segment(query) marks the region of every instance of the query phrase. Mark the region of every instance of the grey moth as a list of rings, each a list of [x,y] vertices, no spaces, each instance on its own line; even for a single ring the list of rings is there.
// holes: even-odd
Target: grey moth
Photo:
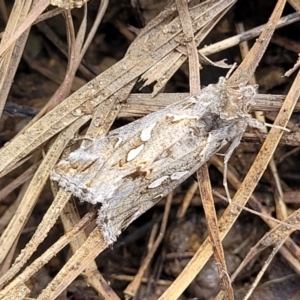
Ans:
[[[217,83],[208,85],[198,94],[184,99],[122,127],[111,131],[107,134],[96,138],[87,146],[82,146],[77,150],[71,153],[65,160],[61,160],[52,172],[51,179],[58,182],[59,186],[68,191],[81,200],[96,204],[101,203],[98,215],[97,223],[100,227],[106,242],[111,245],[126,227],[133,221],[179,185],[205,163],[227,143],[231,143],[225,155],[226,164],[233,150],[237,147],[244,132],[248,126],[261,128],[263,124],[252,118],[248,111],[250,106],[254,101],[256,87],[251,85],[230,87],[222,76]]]

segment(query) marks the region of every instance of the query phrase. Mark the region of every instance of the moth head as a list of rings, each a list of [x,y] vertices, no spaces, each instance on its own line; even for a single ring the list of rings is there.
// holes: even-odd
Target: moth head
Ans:
[[[219,102],[218,112],[221,118],[225,120],[229,120],[236,119],[243,117],[247,118],[251,117],[248,113],[251,105],[254,104],[254,99],[257,92],[257,85],[246,85],[230,86],[227,81],[224,77],[220,77],[219,81],[216,85],[216,89],[218,94]]]

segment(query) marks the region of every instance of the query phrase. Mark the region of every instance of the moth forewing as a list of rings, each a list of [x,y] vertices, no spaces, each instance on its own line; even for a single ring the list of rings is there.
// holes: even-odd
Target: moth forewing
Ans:
[[[64,160],[60,161],[52,172],[51,179],[57,181],[60,186],[82,200],[95,204],[101,203],[97,223],[101,228],[105,241],[109,244],[113,243],[124,229],[134,220],[180,184],[193,173],[213,155],[229,142],[234,141],[226,158],[230,155],[239,142],[239,138],[243,133],[248,125],[260,128],[262,125],[248,114],[248,107],[252,104],[257,89],[252,86],[227,87],[225,79],[221,77],[218,83],[209,85],[198,94],[175,103],[163,109],[97,138],[89,146],[81,147],[72,153]]]

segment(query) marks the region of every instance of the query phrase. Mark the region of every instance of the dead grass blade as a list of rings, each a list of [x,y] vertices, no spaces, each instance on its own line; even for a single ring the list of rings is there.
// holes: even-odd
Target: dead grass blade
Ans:
[[[29,168],[22,174],[4,188],[0,191],[0,202],[13,191],[24,183],[32,177],[34,173],[37,169],[40,162],[39,162],[35,164],[34,164]]]
[[[251,213],[259,215],[266,223],[270,228],[274,228],[280,224],[289,228],[293,228],[293,230],[299,230],[299,227],[295,223],[291,227],[291,222],[281,221],[272,217],[266,209],[253,194],[250,199],[249,203],[256,211],[251,210]],[[289,250],[282,254],[287,261],[289,261],[289,256],[291,255],[297,258],[300,254],[300,249],[298,245],[289,237],[285,242],[285,246]],[[237,191],[240,187],[241,183],[238,179],[233,172],[229,171],[228,174],[228,181]],[[221,173],[224,169],[224,166],[220,159],[216,157],[212,157],[210,161]],[[249,210],[246,207],[238,205],[238,207],[244,210]]]
[[[74,228],[78,228],[78,227],[82,222],[73,199],[73,201],[69,201],[66,205],[61,213],[60,217],[65,231],[70,237],[69,241],[73,254],[77,251],[86,239],[86,235],[84,231],[85,225],[81,227],[78,231],[70,235]],[[98,294],[103,296],[104,299],[109,299],[113,300],[120,299],[115,293],[110,286],[105,280],[102,275],[99,271],[96,262],[92,261],[86,268],[82,273],[82,275],[89,286],[91,286]],[[93,209],[92,214],[89,214],[85,217],[83,217],[89,221],[96,219],[97,210]],[[35,269],[33,264],[37,265],[37,260],[34,263],[30,265],[29,269]],[[54,251],[52,251],[51,256],[53,255]],[[55,251],[56,254],[58,251]],[[27,277],[30,278],[30,276]]]
[[[161,222],[161,226],[158,234],[157,237],[152,246],[149,250],[146,256],[141,264],[141,266],[135,276],[131,283],[128,285],[124,291],[124,294],[128,297],[136,297],[136,295],[141,284],[144,275],[150,264],[151,260],[152,260],[154,255],[162,241],[164,237],[167,226],[167,222],[169,217],[173,196],[173,193],[170,193],[167,198],[166,202],[165,207],[163,218]]]
[[[268,247],[278,244],[284,243],[291,233],[298,229],[293,226],[297,226],[300,215],[300,210],[297,210],[291,214],[284,222],[284,224],[279,224],[272,229],[271,231],[267,232],[251,250],[244,259],[243,261],[234,273],[231,278],[233,281],[236,277],[250,260],[252,259],[262,251]],[[299,266],[299,262],[297,265],[293,264],[292,265],[297,267],[295,272],[299,273],[300,271]],[[287,255],[285,255],[285,259],[289,260]],[[288,224],[293,225],[292,227]],[[286,252],[287,248],[285,251]],[[295,255],[294,256],[296,259]]]
[[[200,193],[207,223],[209,233],[209,237],[213,248],[213,252],[216,263],[218,270],[219,275],[222,281],[222,287],[226,293],[227,299],[234,299],[233,289],[232,288],[228,270],[227,267],[223,247],[221,241],[218,225],[217,215],[215,209],[209,175],[207,167],[203,170],[204,169],[200,168],[197,173],[199,188]]]
[[[19,236],[26,223],[28,217],[31,213],[48,178],[50,173],[68,142],[74,135],[74,134],[87,120],[87,118],[81,118],[61,134],[60,138],[57,138],[55,142],[47,153],[45,158],[39,167],[31,181],[30,186],[27,190],[15,214],[3,233],[0,239],[0,261],[2,262],[5,258],[11,247]],[[12,268],[0,279],[0,284],[1,286],[11,279],[21,269],[40,243],[45,237],[50,229],[58,218],[60,212],[64,206],[61,200],[63,193],[61,193],[60,196],[56,197],[57,201],[54,200],[51,207],[53,207],[52,211],[54,215],[45,216],[45,217],[36,231],[32,239],[28,244],[26,248]]]
[[[214,253],[219,274],[222,279],[223,286],[225,289],[229,298],[227,299],[234,299],[233,292],[228,274],[223,247],[219,235],[217,225],[217,218],[212,193],[207,164],[204,164],[197,172],[199,188],[204,210],[206,216],[209,235],[213,245]],[[185,38],[187,56],[189,61],[190,89],[191,94],[195,94],[200,92],[200,68],[198,54],[195,39],[193,32],[191,18],[186,1],[177,0],[176,2],[181,24]],[[213,21],[210,25],[214,25]]]
[[[22,20],[21,24],[19,23],[17,28],[14,32],[10,32],[9,37],[4,43],[0,45],[0,59],[5,53],[20,37],[27,30],[35,23],[42,13],[50,4],[56,6],[67,9],[71,9],[75,7],[79,7],[83,6],[86,1],[82,1],[80,5],[74,5],[74,2],[69,0],[65,1],[55,0],[49,1],[51,0],[38,0],[30,2],[26,0],[26,5],[30,5],[28,7],[29,9],[32,3],[35,4],[27,16],[28,9],[20,9],[19,12],[22,12],[26,18]],[[56,10],[61,12],[64,10]],[[38,21],[42,21],[41,17]],[[14,19],[13,15],[10,16]]]
[[[81,247],[70,259],[64,266],[63,269],[64,272],[59,272],[52,282],[42,292],[37,299],[38,300],[55,299],[66,287],[68,285],[89,265],[91,261],[103,251],[107,246],[98,227],[96,227],[90,234],[85,242]],[[78,267],[74,270],[75,265]],[[80,261],[80,264],[77,263]]]
[[[62,102],[65,98],[69,96],[74,78],[77,71],[84,55],[101,21],[105,11],[107,7],[106,1],[102,1],[100,5],[95,21],[85,41],[84,42],[84,38],[86,33],[86,26],[87,8],[85,7],[83,16],[81,24],[78,31],[77,37],[75,39],[75,34],[73,26],[72,17],[69,11],[64,11],[63,14],[65,18],[69,45],[68,65],[66,74],[64,79],[57,90],[48,103],[30,123],[26,125],[19,134],[23,133],[38,120],[48,111]]]
[[[49,0],[41,0],[33,2],[26,1],[28,5],[32,5],[30,4],[35,3],[34,7],[30,10],[29,14],[27,15],[29,7],[24,11],[24,15],[25,19],[22,19],[22,23],[18,25],[17,29],[12,32],[10,32],[9,37],[10,38],[6,39],[5,43],[1,44],[0,53],[0,58],[4,55],[7,50],[12,46],[21,35],[25,33],[25,32],[41,14],[47,7],[50,3]],[[22,12],[22,9],[18,10],[19,13]]]
[[[9,295],[11,290],[14,290],[24,282],[25,282],[54,256],[64,247],[74,239],[82,230],[84,228],[96,217],[97,213],[95,209],[94,211],[90,212],[80,220],[80,222],[75,225],[72,229],[63,236],[56,242],[46,251],[28,267],[0,292],[0,297],[3,297],[5,295]]]
[[[0,88],[1,92],[0,97],[0,117],[3,111],[6,100],[15,74],[20,60],[28,37],[29,31],[27,31],[22,37],[22,38],[15,42],[14,46],[10,48],[2,59],[0,57]],[[27,14],[31,6],[32,1],[25,1],[19,0],[14,3],[13,9],[8,20],[5,32],[3,36],[0,44],[0,48],[7,44],[9,39],[14,33],[16,29],[25,19],[26,21]]]

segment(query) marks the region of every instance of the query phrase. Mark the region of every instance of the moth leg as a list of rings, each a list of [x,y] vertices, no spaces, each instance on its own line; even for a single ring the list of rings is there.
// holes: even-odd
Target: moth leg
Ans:
[[[230,146],[226,152],[224,158],[224,169],[223,182],[223,186],[224,186],[227,198],[229,204],[231,204],[231,198],[228,187],[227,180],[228,162],[233,152],[238,145],[239,145],[243,134],[242,133],[240,134],[234,138]]]

